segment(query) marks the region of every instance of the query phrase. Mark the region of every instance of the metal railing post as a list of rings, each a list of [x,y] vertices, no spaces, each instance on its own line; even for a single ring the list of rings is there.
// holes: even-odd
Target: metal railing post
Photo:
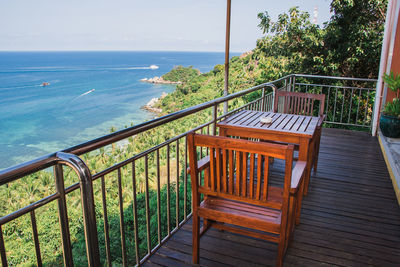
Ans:
[[[265,87],[263,87],[262,90],[262,96],[261,107],[261,111],[265,111]]]
[[[83,213],[84,227],[85,236],[86,248],[88,263],[88,267],[100,266],[100,257],[98,241],[97,229],[95,211],[94,197],[93,190],[93,184],[92,177],[90,171],[84,162],[77,156],[72,154],[61,152],[56,153],[57,158],[59,158],[59,162],[67,165],[73,168],[77,172],[79,179],[81,194],[81,201]]]
[[[63,168],[61,164],[54,165],[54,174],[55,180],[56,190],[60,197],[57,202],[58,202],[58,208],[60,228],[60,233],[61,231],[63,254],[64,266],[73,266],[72,248],[70,238],[70,234],[68,220],[66,200],[65,196],[65,192],[63,172]]]
[[[294,92],[295,92],[296,77],[297,76],[293,76],[292,83],[292,87],[291,91]]]
[[[218,113],[217,115],[218,111],[218,104],[215,104],[213,107],[213,135],[215,136],[217,133],[216,125],[217,123]]]
[[[8,264],[6,256],[6,250],[5,250],[3,234],[2,225],[0,225],[0,252],[2,267],[8,267]]]

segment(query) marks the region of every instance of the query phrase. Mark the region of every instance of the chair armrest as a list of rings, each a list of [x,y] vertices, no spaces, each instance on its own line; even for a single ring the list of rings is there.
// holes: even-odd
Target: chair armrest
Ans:
[[[209,167],[210,162],[210,158],[208,154],[207,156],[204,157],[197,162],[198,166],[198,170],[199,172]],[[190,174],[190,167],[188,167],[187,170],[187,174]]]
[[[295,166],[292,172],[291,183],[291,193],[294,194],[298,191],[299,187],[299,185],[301,182],[302,178],[304,175],[306,167],[306,162],[304,161],[297,161]]]

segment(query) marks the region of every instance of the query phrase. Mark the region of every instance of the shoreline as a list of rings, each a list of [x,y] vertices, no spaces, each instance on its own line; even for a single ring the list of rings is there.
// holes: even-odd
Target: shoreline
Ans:
[[[152,78],[144,78],[139,81],[144,82],[156,84],[178,84],[182,83],[180,81],[176,82],[171,81],[167,80],[165,80],[161,77],[156,76]]]
[[[150,112],[157,114],[157,115],[161,113],[163,109],[157,108],[155,106],[157,103],[168,95],[168,93],[164,92],[163,92],[160,97],[157,98],[157,97],[152,98],[148,103],[143,106],[142,105],[142,110],[143,109]]]

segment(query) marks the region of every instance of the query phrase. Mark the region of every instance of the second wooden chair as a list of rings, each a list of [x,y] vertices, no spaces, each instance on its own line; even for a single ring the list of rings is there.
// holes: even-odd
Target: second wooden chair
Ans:
[[[313,142],[315,145],[312,159],[313,163],[314,172],[317,172],[318,159],[322,127],[322,124],[325,118],[324,112],[325,102],[325,94],[318,94],[297,92],[281,91],[276,91],[275,94],[273,110],[275,112],[291,114],[303,115],[308,116],[315,116],[320,118]],[[306,181],[305,193],[307,193],[308,187],[308,181]],[[299,149],[296,145],[294,149]]]

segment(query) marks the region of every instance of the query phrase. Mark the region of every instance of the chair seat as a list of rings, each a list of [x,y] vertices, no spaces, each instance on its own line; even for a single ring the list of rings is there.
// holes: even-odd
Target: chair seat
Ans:
[[[200,205],[198,209],[198,215],[206,219],[213,220],[234,225],[268,232],[278,234],[280,233],[281,215],[281,210],[270,208],[227,199],[216,197],[207,197]]]

